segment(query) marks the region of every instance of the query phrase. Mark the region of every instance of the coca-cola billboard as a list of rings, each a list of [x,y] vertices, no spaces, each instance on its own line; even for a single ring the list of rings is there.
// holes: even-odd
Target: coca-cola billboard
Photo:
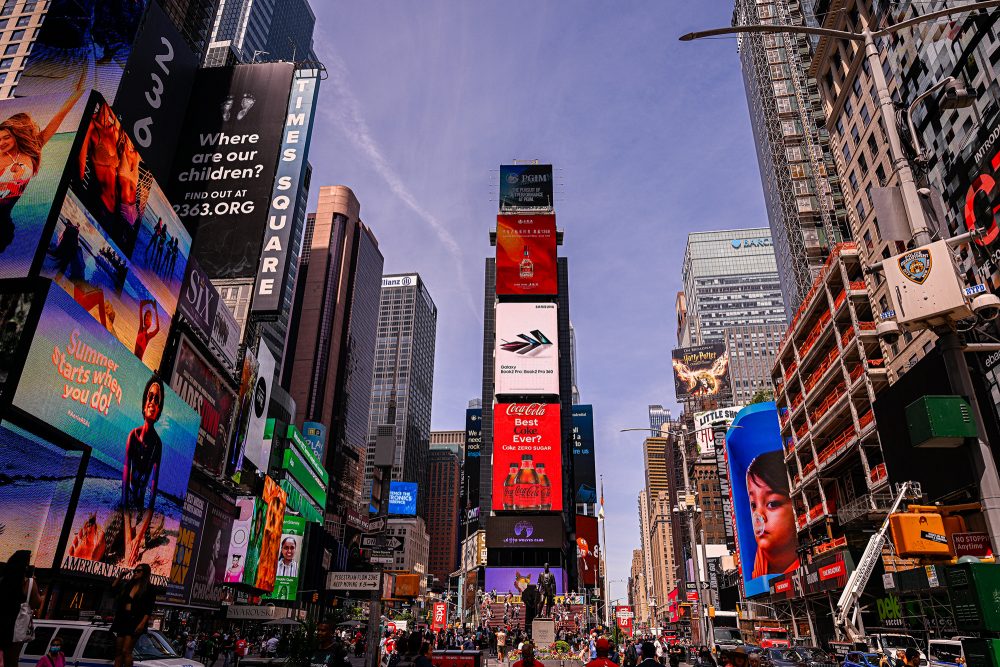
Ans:
[[[563,494],[559,404],[525,403],[501,403],[494,406],[494,448],[493,452],[492,509],[496,511],[563,511]]]

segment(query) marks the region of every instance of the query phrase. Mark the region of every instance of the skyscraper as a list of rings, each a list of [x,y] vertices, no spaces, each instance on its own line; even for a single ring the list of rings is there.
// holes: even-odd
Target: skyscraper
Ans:
[[[662,425],[671,421],[671,411],[658,404],[648,405],[648,410],[651,434],[655,436],[659,434]]]
[[[758,391],[772,389],[771,376],[776,354],[786,329],[785,324],[771,324],[769,325],[748,325],[728,327],[725,330],[725,340],[729,366],[730,383],[734,405],[747,405]]]
[[[816,82],[807,72],[812,45],[807,35],[785,34],[746,34],[739,37],[738,44],[765,201],[787,318],[791,318],[808,291],[814,277],[835,244],[851,236],[829,145],[829,136],[823,124],[824,114]],[[786,0],[735,0],[733,25],[769,23],[803,24],[803,13],[799,2]]]
[[[310,217],[305,236],[309,243],[300,260],[299,290],[292,321],[292,336],[296,341],[293,353],[294,362],[289,390],[296,403],[296,422],[315,421],[328,426],[328,444],[325,465],[335,475],[330,484],[336,512],[361,507],[366,498],[362,496],[376,336],[378,325],[378,308],[383,258],[374,234],[360,219],[360,204],[347,186],[323,186],[320,191],[317,213]]]
[[[428,495],[426,525],[430,541],[428,572],[439,580],[441,589],[446,588],[450,574],[458,568],[460,490],[460,458],[447,449],[434,449],[429,452],[427,471],[428,483],[426,487]]]
[[[423,281],[418,274],[394,274],[382,276],[374,371],[370,394],[370,420],[368,430],[367,458],[365,464],[365,498],[370,498],[374,473],[374,450],[378,424],[385,424],[390,399],[396,399],[396,448],[392,473],[392,480],[418,483],[418,514],[425,516],[428,492],[427,467],[429,448],[436,337],[437,309]]]
[[[218,0],[204,63],[208,68],[238,63],[265,62],[279,60],[296,61],[315,60],[312,36],[315,18],[308,0],[242,0]]]
[[[727,326],[785,324],[786,318],[770,234],[766,227],[689,233],[682,269],[687,317],[690,323],[692,345],[725,342],[724,332]]]
[[[31,48],[34,36],[45,15],[47,2],[32,0],[5,0],[0,7],[0,19],[6,27],[0,35],[0,48],[3,54],[0,58],[0,100],[11,97]]]

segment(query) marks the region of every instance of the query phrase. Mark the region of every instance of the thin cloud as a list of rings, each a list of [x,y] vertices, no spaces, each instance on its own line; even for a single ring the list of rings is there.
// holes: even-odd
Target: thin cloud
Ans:
[[[355,146],[367,157],[375,171],[386,183],[392,193],[420,219],[427,224],[447,251],[454,259],[458,277],[457,284],[472,314],[478,317],[475,302],[465,280],[463,268],[464,257],[460,245],[444,223],[420,203],[388,160],[372,133],[363,113],[361,104],[350,85],[348,68],[342,58],[332,50],[322,49],[321,59],[329,74],[328,85],[332,84],[336,90],[337,104],[321,104],[321,114],[334,122]]]

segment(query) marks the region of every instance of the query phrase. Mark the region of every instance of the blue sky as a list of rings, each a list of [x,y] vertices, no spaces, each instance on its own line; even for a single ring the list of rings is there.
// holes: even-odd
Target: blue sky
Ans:
[[[387,273],[417,271],[423,276],[439,309],[433,420],[434,429],[463,428],[466,402],[481,393],[483,259],[491,254],[487,232],[496,224],[498,164],[512,160],[536,158],[555,165],[557,225],[566,232],[560,254],[569,258],[571,313],[578,337],[578,381],[583,401],[594,405],[598,469],[604,475],[612,597],[624,597],[632,550],[639,544],[636,498],[643,484],[642,433],[619,433],[620,428],[646,426],[648,403],[674,404],[669,352],[676,341],[674,307],[686,235],[690,231],[761,226],[767,223],[735,40],[721,39],[683,45],[676,37],[691,30],[729,25],[733,5],[727,0],[651,0],[620,3],[577,0],[494,3],[454,0],[352,2],[316,0],[316,51],[332,75],[323,84],[310,158],[313,164],[313,201],[320,185],[348,184],[360,199],[363,218],[378,237]]]

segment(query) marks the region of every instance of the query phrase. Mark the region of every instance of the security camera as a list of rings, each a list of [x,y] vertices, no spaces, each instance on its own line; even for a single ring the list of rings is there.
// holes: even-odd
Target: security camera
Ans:
[[[886,320],[878,323],[876,327],[876,332],[880,340],[889,345],[894,344],[899,338],[901,334],[899,326],[894,320]]]
[[[972,308],[978,318],[982,321],[991,321],[996,319],[1000,314],[1000,299],[995,294],[989,293],[985,293],[979,295],[972,300]]]

